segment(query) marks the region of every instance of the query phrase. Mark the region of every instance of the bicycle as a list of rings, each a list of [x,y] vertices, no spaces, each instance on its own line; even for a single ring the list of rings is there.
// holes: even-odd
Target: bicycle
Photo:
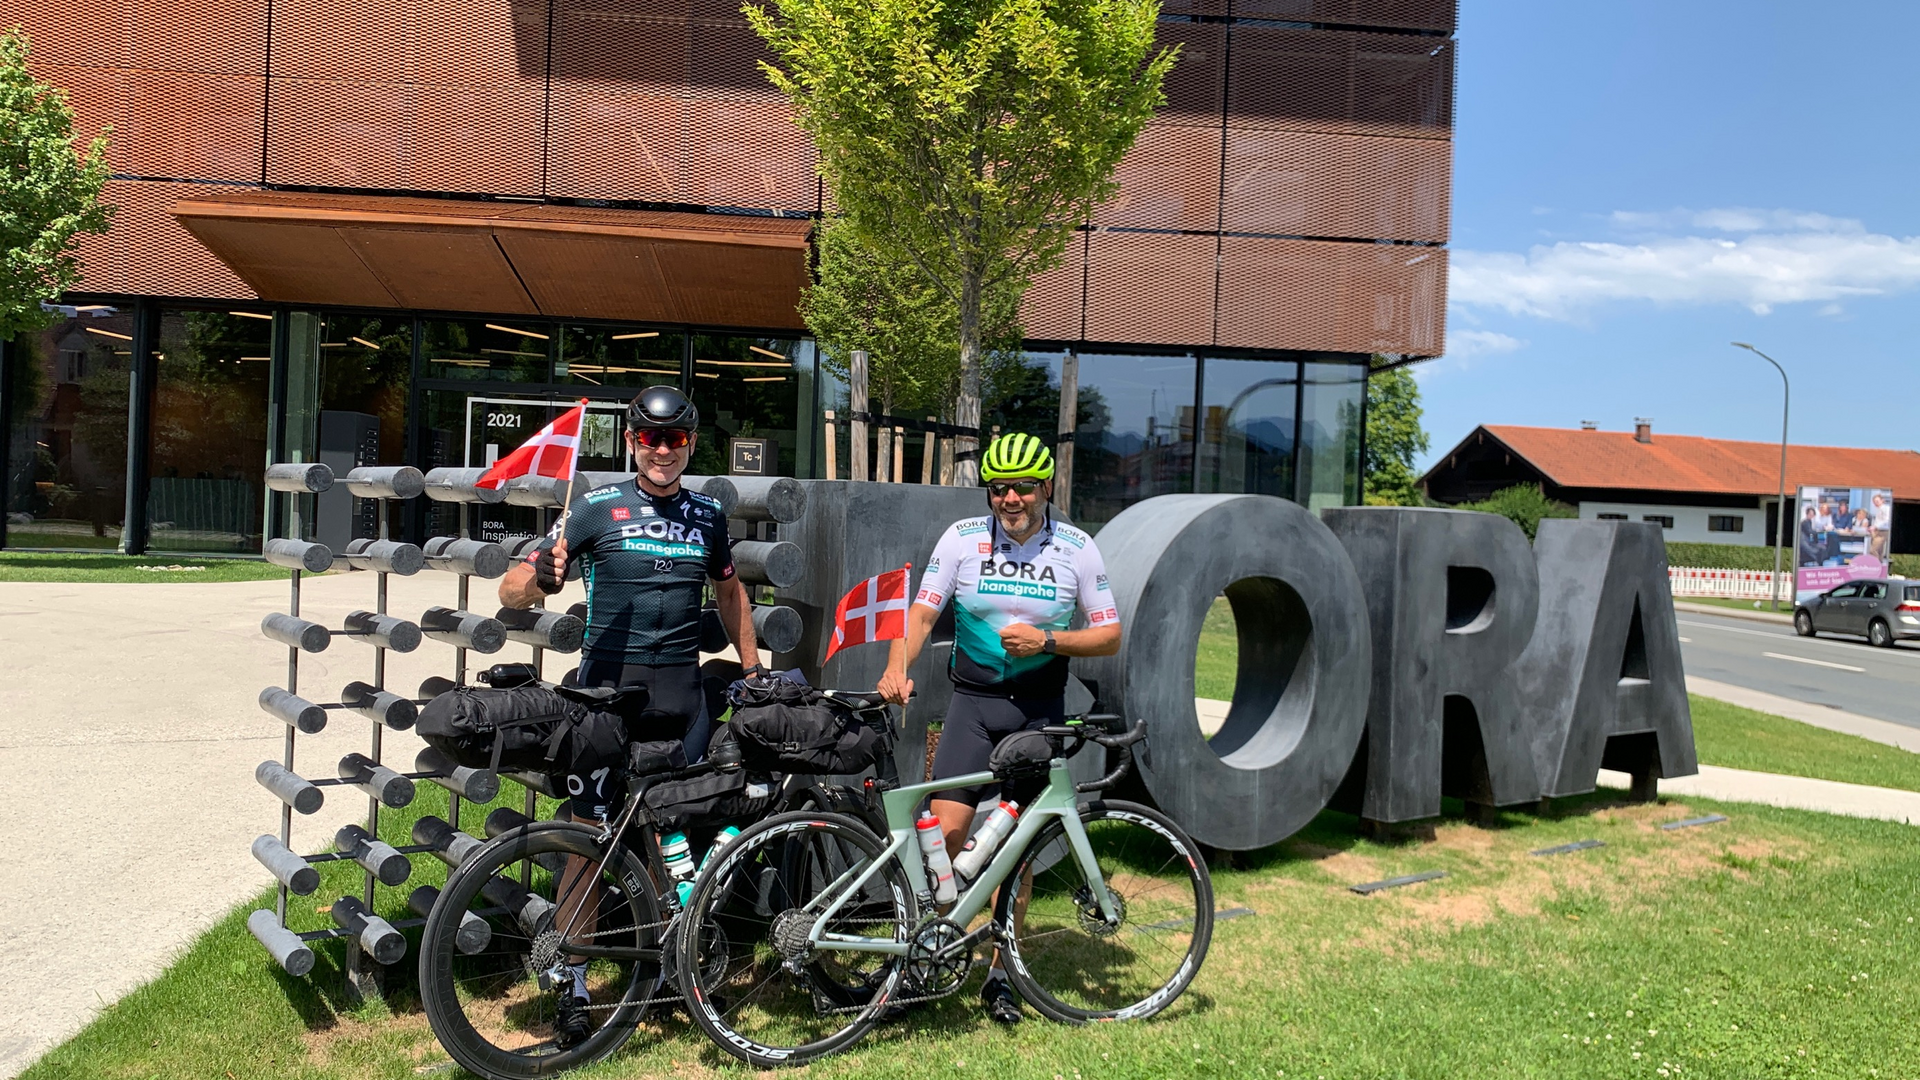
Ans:
[[[743,832],[697,877],[677,945],[682,992],[696,1024],[725,1051],[758,1068],[802,1064],[853,1045],[892,1007],[941,998],[959,990],[988,939],[998,946],[1019,995],[1050,1019],[1069,1023],[1148,1018],[1169,1006],[1196,976],[1211,939],[1213,904],[1210,876],[1196,846],[1176,824],[1152,808],[1120,801],[1079,802],[1079,796],[1113,787],[1131,768],[1131,747],[1146,737],[1144,722],[1123,735],[1094,733],[1089,718],[1042,729],[1059,751],[1044,764],[1047,785],[1020,814],[1015,830],[945,912],[936,909],[915,828],[915,809],[933,792],[1011,779],[1018,774],[989,770],[909,787],[869,780],[865,789],[885,827],[880,833],[859,817],[833,813],[786,813],[767,818]],[[1091,742],[1117,753],[1119,762],[1101,779],[1075,787],[1065,761]],[[994,912],[982,925],[971,926],[991,901]]]
[[[615,1053],[631,1036],[650,1008],[683,1000],[671,967],[681,905],[661,852],[656,816],[647,804],[646,793],[660,784],[710,775],[726,767],[711,763],[637,773],[629,769],[626,800],[610,825],[545,820],[524,824],[478,846],[450,875],[423,927],[419,974],[423,1006],[437,1039],[459,1065],[490,1080],[523,1080],[589,1064]],[[840,786],[816,783],[798,774],[781,777],[768,805],[777,812],[857,807],[863,801]],[[565,1046],[557,1024],[560,993],[571,993],[570,955],[588,958],[588,1031],[583,1041]],[[883,764],[891,764],[893,727],[882,706],[845,702],[828,691],[825,697],[883,735]]]

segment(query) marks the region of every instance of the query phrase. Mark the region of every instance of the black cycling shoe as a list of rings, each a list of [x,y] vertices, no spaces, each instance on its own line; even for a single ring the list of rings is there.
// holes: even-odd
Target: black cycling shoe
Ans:
[[[1010,1025],[1020,1022],[1022,1014],[1019,1000],[1006,978],[990,978],[985,982],[981,994],[981,1000],[989,1016],[998,1023]]]
[[[554,1044],[563,1050],[580,1044],[588,1038],[590,1026],[587,999],[563,992],[557,996],[554,1026]]]

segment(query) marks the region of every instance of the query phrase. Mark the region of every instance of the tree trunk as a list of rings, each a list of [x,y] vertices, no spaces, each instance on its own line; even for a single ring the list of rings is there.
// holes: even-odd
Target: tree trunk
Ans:
[[[866,481],[871,479],[868,456],[867,424],[864,418],[868,408],[868,355],[865,350],[853,350],[850,355],[850,410],[853,415],[849,425],[850,437],[849,480]]]
[[[1059,435],[1068,435],[1077,429],[1078,375],[1078,356],[1070,351],[1062,359],[1061,392],[1057,431]],[[1064,515],[1070,515],[1074,444],[1070,437],[1058,442],[1055,451],[1054,502]]]
[[[877,452],[874,471],[874,479],[879,482],[893,482],[897,480],[891,468],[893,432],[890,425],[882,423],[877,426]],[[883,386],[880,415],[892,416],[891,386]]]
[[[975,486],[979,478],[979,441],[977,434],[981,420],[980,322],[981,312],[981,282],[978,274],[969,273],[962,280],[958,317],[960,345],[960,385],[955,407],[955,424],[970,432],[955,437],[955,462],[953,483],[957,486]]]

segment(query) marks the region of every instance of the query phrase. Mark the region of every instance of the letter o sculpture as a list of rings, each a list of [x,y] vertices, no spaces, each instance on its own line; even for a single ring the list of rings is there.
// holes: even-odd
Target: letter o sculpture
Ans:
[[[1147,749],[1135,755],[1136,767],[1155,802],[1201,843],[1228,850],[1252,850],[1273,844],[1304,827],[1324,808],[1350,767],[1365,726],[1370,680],[1370,636],[1360,581],[1342,545],[1316,516],[1294,503],[1265,495],[1164,495],[1130,506],[1100,530],[1098,541],[1125,632],[1118,655],[1076,661],[1078,674],[1097,682],[1103,706],[1132,722],[1144,718],[1150,731]],[[1194,667],[1201,628],[1214,598],[1226,593],[1238,628],[1239,652],[1235,697],[1224,725],[1211,741],[1202,735],[1194,702]]]

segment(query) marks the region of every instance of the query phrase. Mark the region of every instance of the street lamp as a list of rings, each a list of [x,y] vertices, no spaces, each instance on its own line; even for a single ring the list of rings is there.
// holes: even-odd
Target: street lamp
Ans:
[[[1787,524],[1787,517],[1784,500],[1788,438],[1788,421],[1790,401],[1790,385],[1784,368],[1774,359],[1750,344],[1736,341],[1731,345],[1750,351],[1773,365],[1781,375],[1783,382],[1783,404],[1781,450],[1777,504],[1777,523],[1773,578],[1770,584],[1771,607],[1776,613],[1779,608],[1779,582],[1780,566]]]

